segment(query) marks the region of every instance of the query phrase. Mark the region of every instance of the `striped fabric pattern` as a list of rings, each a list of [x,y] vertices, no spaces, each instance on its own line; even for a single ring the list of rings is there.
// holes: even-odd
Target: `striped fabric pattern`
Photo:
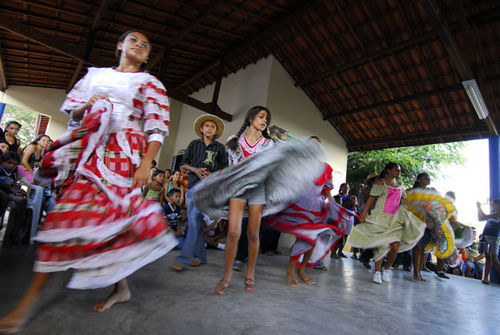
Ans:
[[[291,249],[291,259],[300,259],[306,251],[313,250],[308,266],[311,266],[318,262],[331,250],[341,237],[345,235],[346,231],[352,226],[355,214],[333,201],[325,202],[323,197],[324,189],[331,189],[331,177],[333,169],[329,165],[325,163],[323,172],[307,190],[303,192],[299,198],[295,202],[279,213],[265,219],[263,223],[277,230],[294,235],[298,238]]]
[[[34,269],[37,272],[51,272],[65,270],[71,268],[76,270],[67,287],[81,289],[104,287],[111,285],[165,254],[176,245],[177,241],[164,218],[160,204],[144,199],[141,195],[140,189],[131,189],[132,178],[147,147],[145,135],[133,129],[123,129],[119,132],[109,133],[112,108],[110,103],[99,100],[81,123],[81,127],[67,133],[55,143],[44,157],[41,167],[57,176],[59,191],[54,209],[49,213],[42,228],[35,239],[41,243]]]

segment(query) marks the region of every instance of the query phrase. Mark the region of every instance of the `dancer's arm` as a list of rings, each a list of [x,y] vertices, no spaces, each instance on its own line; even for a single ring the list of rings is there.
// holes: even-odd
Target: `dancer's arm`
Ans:
[[[369,197],[367,201],[363,212],[359,218],[360,223],[364,223],[365,221],[366,216],[368,212],[371,208],[376,198],[373,196],[369,196]]]
[[[161,143],[158,141],[151,141],[148,145],[147,151],[142,159],[139,167],[134,174],[133,180],[132,187],[133,188],[141,187],[147,183],[150,173],[150,168],[153,160],[161,146]]]

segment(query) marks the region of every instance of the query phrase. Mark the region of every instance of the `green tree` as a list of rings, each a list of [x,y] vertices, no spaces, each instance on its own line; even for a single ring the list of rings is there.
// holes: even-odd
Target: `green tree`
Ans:
[[[22,126],[17,136],[21,142],[21,147],[24,147],[28,144],[35,138],[36,124],[37,117],[38,113],[33,112],[24,110],[18,107],[10,105],[6,105],[1,120],[0,125],[2,129],[5,129],[5,124],[11,120],[15,120],[19,122]]]
[[[412,186],[418,174],[422,172],[428,173],[431,177],[435,177],[442,167],[449,164],[454,164],[463,165],[466,160],[461,154],[461,150],[466,146],[463,142],[454,142],[456,143],[435,144],[431,145],[393,148],[363,152],[352,152],[348,154],[347,177],[347,181],[355,194],[359,188],[365,181],[367,176],[371,173],[379,174],[387,163],[392,162],[400,164],[402,171],[400,181],[407,189]]]

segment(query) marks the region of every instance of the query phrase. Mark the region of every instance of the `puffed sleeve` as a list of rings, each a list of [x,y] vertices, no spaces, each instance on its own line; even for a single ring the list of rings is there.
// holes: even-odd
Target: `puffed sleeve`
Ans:
[[[168,135],[169,115],[169,104],[165,88],[161,82],[157,78],[150,76],[147,82],[140,87],[140,91],[142,98],[144,127],[144,131],[149,135],[148,142],[155,141],[163,143],[164,137]]]
[[[88,68],[87,74],[76,83],[72,89],[67,95],[66,98],[59,110],[69,115],[72,120],[72,112],[82,107],[86,104],[87,100],[87,91],[92,77],[96,72],[97,68]]]
[[[385,185],[374,184],[371,189],[370,192],[370,196],[372,196],[377,197],[382,195],[386,187]]]

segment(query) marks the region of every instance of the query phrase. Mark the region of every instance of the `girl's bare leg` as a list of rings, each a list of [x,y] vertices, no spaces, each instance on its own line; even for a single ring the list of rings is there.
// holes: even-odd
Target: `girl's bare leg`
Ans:
[[[229,224],[227,238],[226,242],[225,257],[225,270],[223,280],[230,282],[232,275],[232,270],[233,264],[235,259],[238,246],[238,242],[240,237],[241,231],[241,223],[245,206],[245,202],[241,200],[233,199],[230,200],[229,215]]]
[[[482,283],[487,284],[489,284],[489,276],[491,268],[491,258],[490,254],[486,253],[485,254],[485,266],[483,272],[483,276]]]
[[[400,242],[395,242],[390,245],[391,249],[388,256],[387,261],[385,265],[385,270],[389,270],[394,261],[395,261],[400,244]]]
[[[297,279],[295,275],[295,270],[297,265],[298,259],[296,258],[297,259],[290,260],[289,265],[287,271],[287,284],[293,287],[299,287],[299,285]]]
[[[126,302],[130,300],[131,295],[126,278],[124,278],[115,284],[114,290],[109,297],[105,300],[101,302],[96,303],[93,308],[95,312],[102,312],[108,309],[114,305],[114,304]]]
[[[259,232],[261,220],[263,205],[249,205],[248,208],[249,217],[247,230],[248,242],[248,268],[246,277],[247,281],[250,279],[254,280],[255,276],[255,267],[259,249]]]
[[[2,318],[0,320],[0,333],[8,333],[20,330],[29,317],[42,290],[45,286],[51,273],[40,273],[36,272],[28,289],[16,307],[12,311]]]

